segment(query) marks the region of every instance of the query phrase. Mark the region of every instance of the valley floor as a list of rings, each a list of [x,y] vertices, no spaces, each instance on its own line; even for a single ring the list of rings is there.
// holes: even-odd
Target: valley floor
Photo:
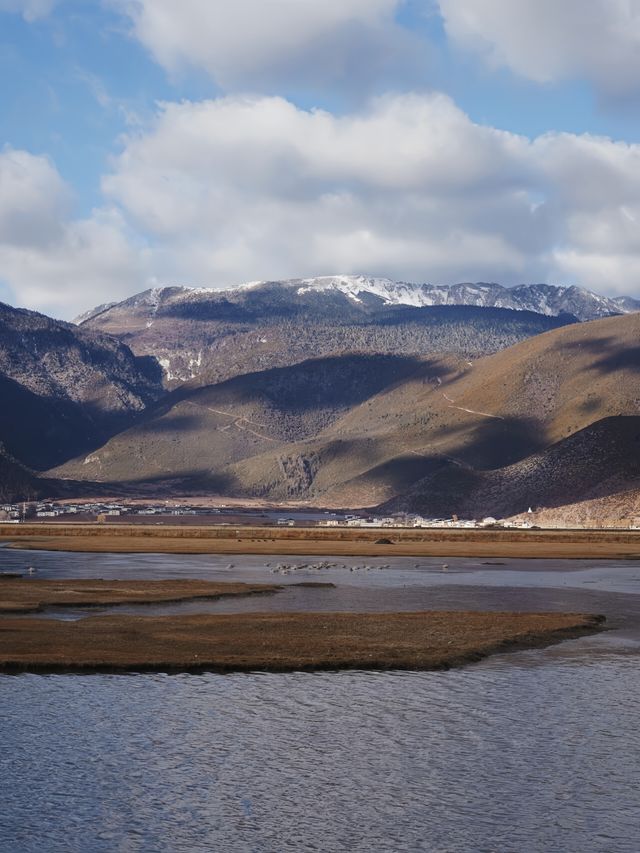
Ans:
[[[618,530],[476,530],[417,529],[298,528],[199,526],[177,527],[166,525],[155,527],[146,525],[50,524],[0,525],[0,542],[16,549],[33,550],[118,553],[230,554],[297,555],[313,556],[331,554],[335,556],[422,557],[566,558],[585,559],[591,558],[640,559],[640,531]]]

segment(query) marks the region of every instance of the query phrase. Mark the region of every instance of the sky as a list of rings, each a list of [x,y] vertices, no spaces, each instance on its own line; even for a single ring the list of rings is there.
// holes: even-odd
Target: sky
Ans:
[[[640,295],[640,0],[180,0],[0,0],[0,300],[67,319],[98,304],[119,300],[152,286],[173,285],[225,288],[247,281],[339,274],[363,274],[440,284],[468,281],[576,284],[610,295]]]

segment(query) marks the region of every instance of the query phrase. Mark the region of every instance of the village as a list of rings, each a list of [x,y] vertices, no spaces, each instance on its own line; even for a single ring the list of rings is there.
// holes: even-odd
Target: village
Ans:
[[[394,528],[424,528],[471,529],[495,527],[529,529],[535,525],[529,520],[496,519],[490,516],[480,519],[461,519],[455,515],[450,518],[427,518],[417,514],[397,513],[382,516],[322,510],[316,511],[288,509],[286,515],[276,508],[262,510],[224,506],[214,507],[169,502],[159,503],[131,503],[123,501],[91,501],[75,502],[42,501],[38,502],[0,504],[0,521],[7,523],[50,521],[110,523],[125,519],[128,523],[178,523],[182,520],[197,518],[199,523],[301,527]]]
[[[532,522],[524,520],[497,519],[489,516],[480,520],[472,519],[460,519],[455,515],[450,518],[426,518],[417,514],[396,513],[390,516],[371,517],[347,516],[344,521],[331,519],[320,521],[317,526],[330,527],[337,527],[342,526],[364,528],[427,528],[469,529],[502,527],[509,528],[530,529],[534,526]]]
[[[0,520],[14,522],[57,519],[67,521],[111,521],[124,516],[167,516],[171,517],[194,516],[201,514],[211,515],[221,511],[214,508],[197,508],[188,506],[142,505],[134,506],[122,503],[88,501],[75,503],[47,502],[0,504]]]

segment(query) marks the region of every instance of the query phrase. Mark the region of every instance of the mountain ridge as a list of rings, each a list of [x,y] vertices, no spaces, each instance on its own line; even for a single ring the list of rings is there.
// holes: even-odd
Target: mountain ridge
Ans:
[[[640,314],[631,314],[555,329],[473,363],[459,357],[415,359],[400,363],[383,378],[380,364],[366,359],[354,362],[348,374],[346,356],[337,357],[323,386],[313,379],[313,366],[306,363],[272,372],[253,374],[207,388],[184,388],[172,395],[170,409],[118,436],[88,459],[77,459],[50,475],[107,482],[120,479],[132,458],[143,460],[135,472],[138,483],[151,476],[155,483],[178,479],[182,488],[271,500],[302,500],[335,507],[382,506],[440,515],[455,512],[481,517],[497,512],[512,514],[554,495],[597,494],[597,486],[614,463],[620,487],[640,488],[633,464],[624,465],[625,455],[636,459],[640,417]],[[311,429],[289,429],[292,399],[297,419],[305,408],[316,407]],[[344,407],[331,406],[331,380],[354,390]],[[368,369],[370,373],[366,393],[358,387]]]
[[[629,296],[607,297],[575,285],[563,286],[544,284],[521,284],[508,287],[495,283],[459,283],[451,285],[436,285],[425,283],[413,283],[362,275],[337,275],[308,278],[254,281],[222,289],[172,285],[158,286],[141,292],[118,303],[107,303],[88,310],[72,321],[82,325],[118,306],[148,304],[151,310],[149,322],[153,322],[154,314],[167,295],[178,301],[191,302],[212,297],[231,299],[275,286],[298,294],[341,293],[357,304],[372,297],[386,306],[402,305],[414,307],[430,307],[442,305],[467,305],[532,311],[547,316],[558,316],[564,313],[571,314],[581,321],[595,319],[618,313],[629,313],[640,310],[640,300]]]
[[[539,332],[577,321],[573,314],[541,314],[527,310],[483,305],[417,305],[403,295],[394,301],[372,291],[351,292],[328,279],[313,287],[303,279],[292,282],[252,283],[231,291],[193,290],[178,287],[154,288],[111,306],[102,306],[78,328],[116,336],[138,355],[156,357],[163,368],[166,388],[172,389],[185,382],[196,382],[202,385],[223,381],[235,375],[291,365],[313,358],[354,352],[411,356],[446,352],[474,358],[496,351]]]
[[[116,493],[199,494],[319,503],[325,506],[409,509],[429,514],[512,515],[531,505],[552,513],[581,493],[589,502],[591,516],[640,504],[640,475],[635,464],[640,437],[640,315],[629,300],[625,312],[582,323],[566,312],[559,316],[496,306],[408,304],[415,295],[389,290],[389,280],[369,280],[371,288],[363,291],[361,277],[251,284],[228,293],[159,287],[117,304],[106,304],[80,327],[0,304],[0,441],[6,445],[0,475],[13,493],[57,489],[61,494]],[[527,287],[548,312],[570,305],[578,313],[610,310],[612,301],[580,291],[542,286]],[[461,298],[472,295],[495,300],[506,290],[493,285],[464,285]]]
[[[104,442],[112,434],[125,426],[163,393],[160,369],[153,359],[136,357],[127,346],[115,338],[42,315],[0,303],[0,391],[4,404],[0,412],[0,438],[11,455],[30,468],[42,470],[76,454],[81,446],[88,448]]]

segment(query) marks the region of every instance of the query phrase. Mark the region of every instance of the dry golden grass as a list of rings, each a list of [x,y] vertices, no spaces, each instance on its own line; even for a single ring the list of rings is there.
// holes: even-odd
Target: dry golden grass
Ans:
[[[34,525],[0,525],[0,541],[10,541],[16,548],[86,552],[129,553],[221,554],[373,556],[391,557],[408,556],[546,558],[640,558],[640,531],[482,530],[436,530],[396,529],[372,530],[349,528],[272,528],[186,527],[135,525]],[[376,544],[380,538],[390,539],[393,544]]]
[[[238,596],[273,593],[280,589],[277,585],[213,582],[194,580],[127,580],[75,579],[53,580],[0,578],[0,613],[37,612],[49,607],[78,607],[111,606],[126,604],[152,604],[201,599],[215,599],[227,596]]]
[[[598,630],[600,618],[576,614],[530,614],[459,612],[425,612],[421,613],[286,613],[145,617],[123,616],[94,617],[71,623],[37,618],[0,618],[0,671],[10,672],[253,671],[331,670],[348,668],[367,669],[440,669],[475,661],[491,653],[548,644]]]

